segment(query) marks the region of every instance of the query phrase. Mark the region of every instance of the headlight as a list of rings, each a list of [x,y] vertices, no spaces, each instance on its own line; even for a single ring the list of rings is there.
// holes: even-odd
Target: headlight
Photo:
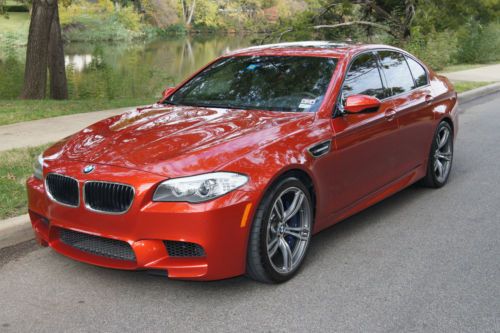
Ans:
[[[34,177],[38,179],[43,180],[43,157],[41,153],[37,158],[34,164],[34,169],[33,173]]]
[[[197,203],[207,201],[221,196],[242,186],[247,183],[248,177],[240,174],[227,172],[217,172],[188,177],[172,179],[162,182],[156,190],[153,196],[153,201],[176,202],[186,202]]]

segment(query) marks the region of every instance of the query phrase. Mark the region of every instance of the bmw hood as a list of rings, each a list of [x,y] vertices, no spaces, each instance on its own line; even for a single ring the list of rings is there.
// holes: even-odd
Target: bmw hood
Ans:
[[[57,143],[45,152],[44,157],[49,160],[60,159],[118,166],[144,171],[168,177],[176,177],[214,171],[226,164],[302,128],[313,120],[314,113],[296,113],[244,110],[204,108],[181,106],[152,107],[137,109],[96,123]]]

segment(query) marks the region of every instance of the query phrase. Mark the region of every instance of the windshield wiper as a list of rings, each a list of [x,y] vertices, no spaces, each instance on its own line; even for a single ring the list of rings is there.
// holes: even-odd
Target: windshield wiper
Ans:
[[[167,100],[166,100],[161,103],[164,105],[172,105],[174,106],[179,105],[175,103]]]
[[[180,105],[186,106],[199,107],[212,108],[231,109],[242,109],[242,107],[237,105],[231,104],[221,104],[201,103],[183,103],[181,102],[182,103],[176,105]]]
[[[228,103],[226,104],[199,103],[185,103],[181,102],[171,105],[184,106],[196,107],[211,108],[227,109],[242,110],[263,110],[270,111],[287,112],[291,112],[296,111],[291,109],[287,109],[278,107],[260,106],[256,106],[240,105]]]

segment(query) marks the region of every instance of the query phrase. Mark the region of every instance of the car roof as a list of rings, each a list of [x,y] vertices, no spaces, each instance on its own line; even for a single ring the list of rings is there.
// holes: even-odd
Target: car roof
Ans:
[[[398,50],[398,49],[387,45],[369,44],[356,44],[340,43],[328,41],[304,41],[300,42],[291,42],[271,44],[259,45],[228,52],[224,56],[244,56],[267,55],[312,56],[329,57],[342,58],[349,54],[356,53],[363,50],[386,48]]]

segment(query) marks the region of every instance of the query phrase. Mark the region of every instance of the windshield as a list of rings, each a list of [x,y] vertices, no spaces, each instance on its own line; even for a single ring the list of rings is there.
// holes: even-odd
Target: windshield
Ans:
[[[295,112],[316,112],[323,99],[332,76],[337,60],[332,58],[283,56],[238,56],[221,59],[205,69],[188,82],[163,103],[169,104],[221,108],[252,109]]]

